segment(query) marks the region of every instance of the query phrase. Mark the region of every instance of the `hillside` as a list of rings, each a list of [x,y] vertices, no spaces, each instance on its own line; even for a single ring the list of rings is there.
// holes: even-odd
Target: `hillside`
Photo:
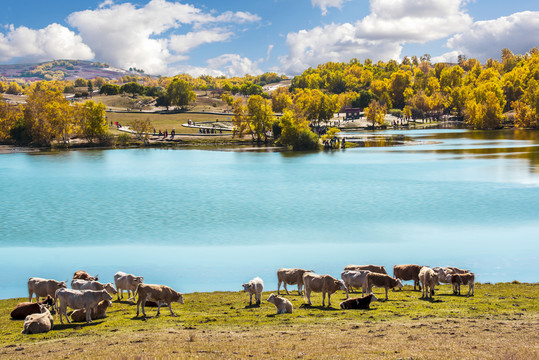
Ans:
[[[112,79],[116,79],[133,73],[128,71],[113,67],[103,63],[97,62],[77,60],[56,60],[47,62],[30,64],[22,64],[0,65],[0,79],[20,81],[59,80],[74,80],[78,78],[91,79],[98,77]]]

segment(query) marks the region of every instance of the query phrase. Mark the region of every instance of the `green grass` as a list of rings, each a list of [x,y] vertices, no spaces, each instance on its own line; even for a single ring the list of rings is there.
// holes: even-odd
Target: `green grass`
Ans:
[[[263,293],[261,306],[248,306],[248,294],[241,292],[192,293],[184,295],[185,304],[173,303],[173,309],[177,316],[173,318],[167,308],[161,308],[161,316],[155,317],[156,308],[146,308],[148,318],[136,317],[136,306],[131,303],[114,301],[106,319],[96,320],[91,324],[79,323],[60,325],[56,314],[54,329],[47,334],[21,335],[23,321],[10,320],[9,314],[13,307],[25,298],[0,300],[0,358],[38,357],[42,359],[73,358],[202,358],[206,359],[225,358],[287,359],[292,358],[321,359],[339,358],[386,359],[509,359],[514,360],[539,358],[539,284],[477,284],[475,297],[451,296],[449,286],[442,286],[432,301],[420,299],[421,294],[407,285],[403,291],[389,292],[389,300],[373,303],[370,310],[342,310],[337,306],[346,296],[341,292],[334,294],[332,307],[321,307],[321,293],[312,294],[313,307],[304,306],[304,300],[295,291],[286,296],[294,305],[294,314],[275,315],[275,306],[266,302],[270,292]],[[383,290],[374,291],[379,298],[383,298]]]

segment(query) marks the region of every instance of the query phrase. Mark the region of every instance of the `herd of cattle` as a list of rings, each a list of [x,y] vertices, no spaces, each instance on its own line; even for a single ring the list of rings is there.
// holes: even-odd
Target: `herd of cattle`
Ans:
[[[111,305],[112,295],[117,295],[118,300],[123,299],[123,292],[127,291],[128,300],[134,300],[138,295],[137,306],[137,318],[141,307],[143,316],[146,317],[145,306],[156,306],[158,316],[162,305],[167,305],[173,317],[171,305],[174,301],[183,304],[183,295],[167,286],[147,284],[143,283],[143,277],[118,271],[114,276],[114,285],[110,283],[104,284],[84,271],[76,271],[69,290],[65,281],[32,277],[28,281],[29,302],[18,304],[11,314],[12,319],[24,319],[24,328],[22,333],[29,334],[47,332],[53,327],[53,318],[49,309],[56,309],[59,314],[60,322],[63,323],[63,316],[70,323],[67,313],[68,307],[74,310],[71,314],[72,321],[84,321],[88,323],[93,320],[106,317],[106,310]],[[327,293],[328,306],[332,306],[330,296],[338,290],[345,290],[347,299],[339,304],[342,309],[368,309],[371,302],[379,300],[372,293],[372,287],[384,288],[387,301],[389,289],[402,288],[402,281],[414,280],[414,291],[417,285],[422,292],[422,298],[432,298],[436,285],[444,283],[453,285],[453,294],[460,294],[460,285],[469,285],[468,296],[474,294],[474,273],[454,267],[430,267],[409,264],[393,266],[394,277],[390,277],[383,266],[369,265],[349,265],[342,271],[340,280],[328,275],[320,275],[311,270],[282,268],[277,271],[277,295],[271,294],[267,301],[275,305],[279,314],[293,312],[293,305],[288,299],[279,296],[281,284],[288,295],[287,285],[297,285],[299,296],[304,291],[304,296],[311,306],[311,292],[322,292],[322,304],[324,307]],[[245,292],[249,293],[250,297],[249,305],[252,305],[252,299],[254,294],[256,305],[260,305],[264,286],[261,278],[257,277],[242,285]],[[362,296],[350,300],[349,293],[355,288],[362,288]],[[35,293],[36,303],[31,302]],[[40,302],[41,297],[46,299]]]

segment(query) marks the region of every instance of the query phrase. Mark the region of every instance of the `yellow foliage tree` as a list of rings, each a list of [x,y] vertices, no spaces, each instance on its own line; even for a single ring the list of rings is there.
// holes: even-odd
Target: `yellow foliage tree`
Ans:
[[[367,108],[365,108],[364,112],[365,118],[372,123],[373,130],[375,128],[376,124],[383,125],[386,113],[387,113],[387,109],[385,105],[381,105],[377,100],[372,100]]]

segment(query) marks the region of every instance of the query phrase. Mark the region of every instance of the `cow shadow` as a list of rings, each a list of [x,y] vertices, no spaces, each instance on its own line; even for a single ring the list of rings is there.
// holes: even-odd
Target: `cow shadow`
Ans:
[[[251,305],[247,305],[243,308],[246,309],[259,308],[260,306],[260,304],[256,304],[256,303]]]
[[[315,306],[307,304],[303,304],[299,306],[299,308],[304,309],[314,309],[324,311],[332,311],[341,310],[340,308],[336,308],[332,306],[327,306],[329,307],[323,306]]]
[[[419,300],[432,303],[439,303],[443,302],[443,300],[432,298],[425,298],[421,297],[420,299],[419,297]]]
[[[72,322],[71,324],[67,323],[62,324],[60,323],[55,323],[53,327],[53,330],[62,330],[71,329],[76,330],[81,329],[84,327],[89,327],[98,325],[102,324],[105,320],[99,321],[95,321],[95,320],[90,323],[82,322]]]

